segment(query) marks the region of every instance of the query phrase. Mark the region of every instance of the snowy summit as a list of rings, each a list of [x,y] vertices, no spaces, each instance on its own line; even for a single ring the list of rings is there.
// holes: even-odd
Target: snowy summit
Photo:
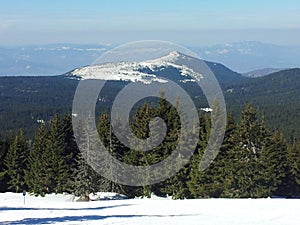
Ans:
[[[118,80],[136,82],[141,82],[147,84],[154,82],[166,83],[168,81],[162,77],[158,77],[154,72],[162,71],[167,68],[170,67],[176,68],[184,78],[181,82],[194,81],[199,80],[204,77],[186,65],[189,62],[199,59],[189,56],[188,56],[176,51],[174,51],[169,53],[169,54],[153,60],[149,60],[141,62],[121,62],[100,64],[88,66],[76,69],[71,74],[82,79],[88,79],[111,80]]]

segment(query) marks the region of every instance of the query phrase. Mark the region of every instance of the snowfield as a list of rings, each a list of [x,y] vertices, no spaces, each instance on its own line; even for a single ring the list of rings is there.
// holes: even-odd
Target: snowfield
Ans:
[[[86,79],[113,80],[119,80],[135,82],[141,82],[145,84],[150,84],[153,82],[166,83],[169,81],[153,74],[159,70],[163,69],[165,67],[172,67],[178,69],[183,78],[180,82],[186,83],[187,82],[194,82],[198,81],[204,77],[187,66],[181,63],[196,60],[200,60],[175,51],[169,53],[169,54],[159,58],[142,62],[122,62],[108,63],[92,65],[80,68],[74,70],[71,74],[77,78],[78,77],[83,80]],[[141,72],[141,70],[146,70],[144,69],[152,71],[149,73]],[[74,77],[70,76],[69,78],[73,79]]]
[[[184,224],[207,225],[278,225],[294,225],[299,224],[300,218],[300,199],[210,199],[188,200],[173,200],[165,198],[154,197],[148,199],[103,200],[106,199],[113,199],[121,197],[110,193],[101,193],[98,197],[94,195],[94,199],[101,197],[101,201],[81,202],[76,202],[74,196],[70,195],[48,195],[45,197],[37,197],[26,195],[26,200],[24,205],[22,194],[8,193],[0,193],[0,224],[101,224],[105,225],[114,224],[142,224],[146,225],[171,224],[183,225]]]

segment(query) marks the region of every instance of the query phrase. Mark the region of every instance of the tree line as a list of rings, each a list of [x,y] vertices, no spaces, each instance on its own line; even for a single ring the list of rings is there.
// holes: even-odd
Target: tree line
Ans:
[[[0,139],[0,191],[6,191],[21,192],[25,190],[36,195],[44,195],[48,193],[72,193],[78,196],[84,196],[89,193],[107,191],[120,193],[132,197],[139,196],[148,197],[153,193],[160,196],[171,196],[175,199],[194,198],[257,198],[273,196],[294,197],[300,197],[300,143],[297,139],[291,144],[284,139],[283,135],[279,132],[270,131],[265,123],[265,119],[251,105],[247,105],[242,112],[240,122],[236,123],[228,113],[227,125],[224,140],[219,153],[210,166],[204,171],[199,171],[199,165],[203,155],[210,135],[211,119],[210,113],[199,113],[200,126],[198,143],[193,155],[185,166],[174,175],[166,180],[156,184],[146,186],[134,187],[115,183],[103,177],[97,173],[87,164],[84,156],[85,152],[79,151],[72,128],[72,118],[69,114],[62,117],[55,115],[49,124],[42,124],[36,132],[34,140],[26,139],[22,130],[10,137]],[[151,135],[149,123],[153,118],[160,117],[165,121],[167,129],[165,138],[160,145],[150,151],[139,151],[131,149],[120,142],[113,132],[109,115],[105,113],[101,114],[97,123],[97,129],[100,139],[112,156],[125,163],[138,166],[145,165],[151,165],[167,158],[177,146],[180,135],[180,118],[175,108],[164,99],[160,98],[156,106],[146,103],[138,107],[132,115],[130,123],[132,131],[136,137],[145,139]],[[83,126],[82,133],[87,130]],[[108,167],[107,171],[115,168]],[[122,129],[121,123],[118,129]]]

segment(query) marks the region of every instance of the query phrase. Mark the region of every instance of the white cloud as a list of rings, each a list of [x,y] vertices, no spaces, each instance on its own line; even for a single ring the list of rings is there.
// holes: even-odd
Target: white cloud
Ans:
[[[227,49],[218,49],[217,52],[218,50],[218,54],[226,54],[230,51]]]

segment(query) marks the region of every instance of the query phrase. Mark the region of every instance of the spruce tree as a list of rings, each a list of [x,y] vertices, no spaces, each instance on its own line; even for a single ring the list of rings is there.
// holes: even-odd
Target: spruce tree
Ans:
[[[258,185],[263,189],[264,193],[262,197],[266,197],[274,195],[281,195],[280,193],[285,189],[287,185],[286,181],[289,170],[287,149],[287,145],[281,133],[276,132],[268,137],[266,137],[263,143],[263,147],[261,156],[259,157],[260,165],[259,171],[257,175],[260,179],[261,182]]]
[[[7,172],[4,164],[4,160],[7,154],[9,146],[9,141],[7,140],[2,139],[1,135],[0,138],[0,192],[3,192],[7,190],[7,178],[6,174]]]
[[[74,178],[73,185],[73,192],[75,195],[80,197],[86,201],[89,201],[88,197],[90,193],[96,193],[97,191],[97,179],[98,177],[95,171],[88,165],[86,160],[84,156],[82,155],[85,153],[79,153],[77,156],[76,164],[78,165],[74,168],[74,172],[73,174]]]
[[[190,178],[188,182],[188,186],[191,193],[194,198],[205,197],[203,198],[215,197],[215,198],[223,196],[224,197],[226,196],[227,188],[229,184],[229,178],[228,174],[231,174],[232,170],[230,168],[230,159],[228,155],[229,150],[233,147],[234,143],[234,134],[236,126],[231,114],[228,115],[226,130],[223,143],[221,147],[217,156],[210,165],[210,166],[203,171],[200,171],[199,168],[200,161],[202,160],[203,154],[207,144],[210,132],[210,116],[209,114],[204,117],[203,114],[200,118],[200,135],[198,147],[197,151],[194,155],[192,159],[191,166]]]
[[[118,160],[122,160],[123,156],[125,155],[124,148],[125,148],[120,142],[116,136],[114,135],[112,127],[108,114],[105,113],[101,115],[97,126],[99,137],[109,154],[113,157]],[[102,168],[101,169],[105,171],[106,175],[110,177],[112,180],[102,176],[100,176],[99,183],[99,190],[104,191],[120,193],[124,193],[123,185],[117,183],[113,180],[118,178],[116,172],[121,168],[116,168],[114,164],[113,164],[108,157],[104,162],[99,162],[99,164]],[[122,128],[118,121],[115,121],[115,125],[114,128],[120,131]],[[105,169],[103,168],[105,164]]]
[[[77,156],[80,152],[78,148],[77,144],[75,140],[72,124],[72,119],[70,115],[65,115],[62,121],[62,132],[64,137],[65,149],[63,153],[63,157],[64,157],[68,166],[70,167],[74,166],[77,158]]]
[[[287,186],[285,189],[285,193],[282,193],[289,197],[298,196],[296,197],[300,196],[300,143],[295,140],[294,141],[288,148],[288,161],[289,171],[287,171],[287,180],[286,182]]]
[[[93,125],[94,121],[92,119],[91,113],[87,113],[86,117],[82,117],[76,125],[77,132],[76,133],[76,140],[78,147],[80,151],[76,158],[76,166],[73,171],[74,180],[73,187],[73,191],[75,195],[80,196],[86,200],[89,200],[88,197],[90,193],[96,193],[99,189],[99,178],[98,174],[93,170],[98,167],[97,152],[98,152],[97,139],[99,139],[98,134],[93,129]]]
[[[13,141],[9,147],[6,157],[4,161],[4,164],[6,168],[8,177],[9,177],[8,186],[9,190],[17,192],[21,192],[27,188],[25,183],[24,176],[24,171],[26,170],[27,162],[28,149],[28,145],[26,141],[22,129],[15,137]]]
[[[44,125],[41,124],[35,136],[33,147],[29,152],[27,169],[25,172],[25,178],[29,191],[37,195],[41,195],[43,196],[50,191],[49,188],[50,184],[49,183],[49,176],[54,175],[48,173],[48,167],[50,167],[48,161],[48,157],[45,153],[48,143],[48,133]]]
[[[48,170],[52,177],[50,178],[51,182],[51,192],[60,193],[67,191],[70,187],[70,183],[71,169],[68,165],[66,161],[70,159],[70,153],[66,152],[67,146],[65,140],[65,136],[62,124],[60,119],[58,115],[56,114],[50,123],[49,135],[48,136],[49,140],[48,141],[48,145],[46,149],[46,153],[48,154],[49,165]]]
[[[231,166],[232,173],[228,177],[230,184],[228,184],[228,190],[227,197],[264,197],[265,195],[262,184],[261,183],[266,181],[262,181],[261,167],[262,161],[258,159],[262,151],[263,141],[266,137],[265,129],[260,126],[264,126],[264,124],[259,122],[256,111],[252,105],[247,105],[241,115],[241,121],[237,128],[234,139],[235,139],[235,143],[232,149],[228,153],[229,157],[233,159]]]

